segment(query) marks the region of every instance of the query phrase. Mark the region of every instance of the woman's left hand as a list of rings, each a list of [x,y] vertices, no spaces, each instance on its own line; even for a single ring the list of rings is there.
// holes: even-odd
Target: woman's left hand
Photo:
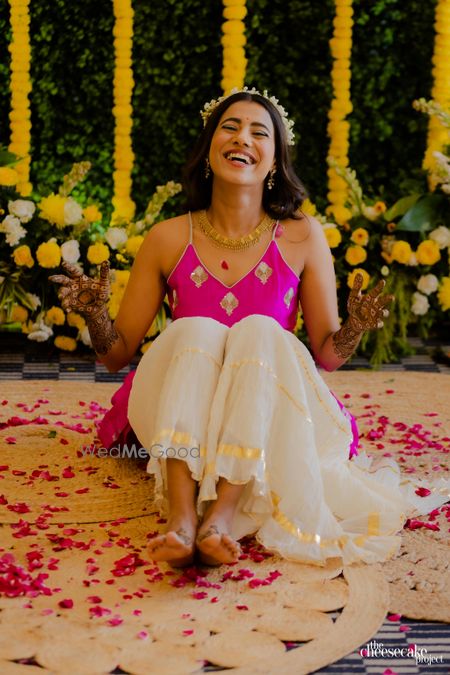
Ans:
[[[385,284],[385,280],[380,280],[375,287],[363,295],[361,291],[363,280],[362,275],[358,273],[356,277],[347,302],[347,308],[349,315],[349,320],[354,330],[358,332],[362,333],[368,330],[378,329],[384,327],[384,321],[389,315],[389,310],[385,307],[395,300],[394,295],[388,294],[382,294]]]

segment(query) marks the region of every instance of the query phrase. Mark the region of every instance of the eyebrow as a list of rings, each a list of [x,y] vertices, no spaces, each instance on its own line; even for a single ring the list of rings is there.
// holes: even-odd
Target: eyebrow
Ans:
[[[242,122],[241,118],[230,117],[223,120],[222,124],[231,121],[241,124]],[[270,129],[264,124],[260,122],[252,122],[250,126],[256,126],[265,128],[270,134]]]

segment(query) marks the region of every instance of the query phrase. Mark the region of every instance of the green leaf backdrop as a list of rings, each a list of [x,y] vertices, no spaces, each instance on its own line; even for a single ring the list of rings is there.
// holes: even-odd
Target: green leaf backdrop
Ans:
[[[94,166],[81,190],[107,205],[112,195],[112,163],[113,141],[112,88],[114,61],[112,3],[108,0],[85,0],[81,2],[31,0],[32,91],[32,182],[48,190],[56,188],[74,161],[90,160]],[[354,0],[354,44],[352,60],[352,100],[350,161],[367,193],[392,202],[419,172],[426,141],[426,118],[411,108],[412,99],[430,94],[435,0]],[[157,185],[180,177],[181,166],[202,124],[198,111],[209,98],[220,95],[222,5],[220,1],[186,0],[134,0],[134,116],[133,143],[136,156],[133,196],[140,211]],[[247,32],[248,84],[275,94],[294,119],[297,133],[296,165],[313,198],[322,209],[326,204],[327,114],[331,99],[331,59],[328,46],[335,9],[332,0],[248,0]],[[0,2],[0,144],[9,143],[9,9],[7,2]]]

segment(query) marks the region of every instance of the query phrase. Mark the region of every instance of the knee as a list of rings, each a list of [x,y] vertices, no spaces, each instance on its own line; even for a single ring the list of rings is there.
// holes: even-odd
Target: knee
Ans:
[[[262,333],[271,330],[275,330],[279,329],[283,330],[279,323],[272,317],[260,314],[254,314],[246,317],[233,325],[230,329],[230,333],[246,331],[250,332],[255,338]]]

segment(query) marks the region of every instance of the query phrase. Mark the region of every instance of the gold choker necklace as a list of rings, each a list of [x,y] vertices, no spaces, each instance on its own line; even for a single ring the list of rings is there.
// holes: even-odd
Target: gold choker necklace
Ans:
[[[256,244],[259,240],[262,234],[267,230],[271,229],[275,221],[267,214],[255,229],[247,235],[241,237],[236,239],[229,238],[219,233],[209,221],[205,209],[199,212],[197,219],[201,231],[219,247],[235,250],[241,250]]]

